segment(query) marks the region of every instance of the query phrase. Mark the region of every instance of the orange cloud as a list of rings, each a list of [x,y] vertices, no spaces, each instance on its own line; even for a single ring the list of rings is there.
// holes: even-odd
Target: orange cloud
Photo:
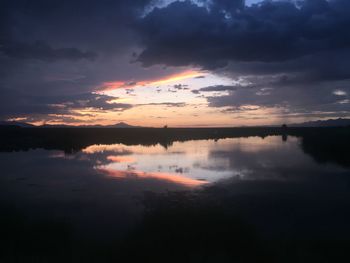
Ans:
[[[116,98],[118,99],[113,99],[106,101],[108,104],[114,104],[127,102],[133,100],[130,98]]]
[[[203,72],[201,72],[194,70],[189,70],[170,75],[164,77],[159,79],[147,80],[135,82],[121,82],[123,81],[107,82],[103,83],[102,90],[103,91],[109,91],[121,88],[134,88],[139,86],[156,85],[162,85],[186,79],[198,77],[203,75]]]
[[[160,85],[170,83],[176,81],[192,78],[197,77],[203,75],[203,73],[197,71],[189,70],[190,71],[185,71],[180,73],[168,76],[164,78],[153,81],[148,84],[150,85]]]
[[[103,83],[102,90],[105,91],[112,90],[125,87],[125,82],[119,81],[115,81],[117,82],[107,82]]]

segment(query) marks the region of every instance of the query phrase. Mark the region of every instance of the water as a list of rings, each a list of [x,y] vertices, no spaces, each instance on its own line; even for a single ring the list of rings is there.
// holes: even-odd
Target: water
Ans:
[[[350,169],[335,162],[317,162],[313,156],[304,152],[299,138],[289,136],[287,140],[279,136],[270,136],[265,138],[257,137],[175,142],[167,147],[158,144],[152,146],[113,144],[91,145],[75,153],[69,154],[62,151],[40,149],[6,153],[0,153],[1,174],[0,179],[0,203],[2,207],[2,219],[13,229],[23,228],[30,232],[29,242],[40,243],[33,232],[43,231],[44,241],[47,233],[51,236],[57,234],[56,229],[63,229],[67,232],[74,251],[78,251],[81,243],[108,244],[117,240],[122,240],[143,223],[145,211],[155,211],[159,201],[170,200],[171,205],[176,192],[176,202],[186,204],[189,197],[194,204],[217,205],[225,210],[233,211],[256,229],[261,236],[269,238],[289,237],[295,235],[299,238],[349,239],[350,235],[348,221]],[[36,229],[37,224],[55,225],[47,230]],[[17,249],[23,249],[20,242]],[[20,231],[17,235],[21,236],[24,231]],[[186,219],[191,222],[191,215]],[[156,232],[163,231],[157,228]]]

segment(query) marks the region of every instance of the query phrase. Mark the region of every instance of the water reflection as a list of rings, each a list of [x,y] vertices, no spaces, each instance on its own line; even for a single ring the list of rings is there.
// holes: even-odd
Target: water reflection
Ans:
[[[144,178],[149,179],[163,180],[171,182],[171,183],[184,185],[190,187],[194,186],[193,187],[202,185],[207,183],[206,181],[193,179],[187,177],[169,173],[155,172],[148,173],[140,171],[134,170],[130,171],[126,171],[114,170],[113,168],[107,167],[103,168],[99,167],[97,169],[98,171],[103,173],[112,178],[117,178],[122,179],[120,178],[131,180],[136,179],[140,179]]]
[[[198,186],[234,177],[238,179],[271,180],[300,180],[317,173],[329,171],[333,173],[342,169],[334,165],[327,165],[321,166],[314,162],[311,158],[303,153],[300,147],[301,140],[295,137],[291,137],[287,140],[282,141],[280,136],[271,136],[263,139],[259,137],[220,139],[222,140],[198,140],[173,143],[170,147],[166,148],[158,144],[153,146],[127,146],[122,144],[100,145],[92,145],[82,150],[78,158],[87,158],[94,161],[94,169],[111,177],[116,178],[140,179],[149,178],[168,181],[189,186]]]
[[[159,144],[150,146],[117,144],[100,144],[92,145],[72,154],[57,150],[31,150],[27,152],[0,153],[0,205],[4,213],[0,217],[0,225],[8,229],[4,248],[17,244],[17,237],[31,233],[24,243],[39,242],[45,243],[51,238],[49,233],[60,238],[69,251],[90,250],[80,244],[82,240],[94,247],[111,245],[111,251],[116,251],[115,247],[125,248],[125,244],[131,245],[124,251],[134,250],[136,245],[154,256],[153,251],[159,247],[170,253],[171,247],[181,244],[183,249],[189,253],[196,240],[202,238],[204,227],[209,239],[193,246],[199,250],[203,245],[220,250],[236,235],[234,241],[241,251],[248,251],[247,246],[240,244],[241,238],[257,242],[257,238],[250,228],[252,224],[263,234],[279,236],[315,237],[322,236],[346,239],[350,237],[350,228],[347,223],[350,218],[350,184],[349,169],[334,162],[317,163],[311,155],[304,154],[302,138],[292,137],[270,136],[265,138],[257,137],[175,142],[166,148]],[[142,229],[122,246],[114,245],[127,236],[134,228]],[[38,229],[36,222],[50,222],[48,229]],[[22,249],[27,245],[20,243],[19,247],[12,247],[7,250]],[[174,229],[171,237],[166,234],[169,229]],[[164,244],[159,246],[149,242],[150,240]],[[235,252],[229,252],[230,258],[236,256]],[[189,236],[190,240],[184,241],[183,235]],[[37,231],[44,234],[37,239]],[[227,247],[227,251],[232,251],[232,247]],[[223,237],[222,242],[215,241]],[[55,244],[59,251],[60,244]],[[23,233],[19,229],[27,229]]]

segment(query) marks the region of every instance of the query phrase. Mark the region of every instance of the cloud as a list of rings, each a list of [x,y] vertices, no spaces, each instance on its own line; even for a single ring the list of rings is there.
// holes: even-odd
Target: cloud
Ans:
[[[234,86],[218,85],[213,85],[215,86],[210,86],[201,88],[200,87],[199,92],[206,92],[223,91],[233,91],[237,90],[238,86]]]
[[[231,61],[249,61],[272,62],[286,61],[292,59],[327,51],[345,49],[350,47],[350,36],[347,31],[350,25],[350,2],[343,0],[335,0],[299,1],[298,6],[288,1],[263,1],[260,5],[244,6],[243,1],[224,1],[214,0],[209,2],[208,6],[199,6],[189,1],[174,2],[164,8],[156,8],[139,22],[139,31],[145,47],[137,59],[146,66],[161,64],[177,66],[195,65],[210,69],[226,66]]]
[[[135,39],[134,35],[130,32],[130,27],[143,12],[146,7],[154,0],[120,0],[116,1],[104,0],[77,0],[73,1],[63,0],[51,0],[50,2],[43,0],[30,1],[20,0],[2,0],[0,3],[0,45],[5,47],[9,50],[16,50],[20,47],[26,49],[38,49],[36,42],[43,41],[48,47],[63,48],[62,52],[67,52],[66,48],[74,48],[105,55],[114,52],[124,51],[124,49],[130,47]]]
[[[192,90],[190,91],[194,94],[200,94],[200,91],[198,90]]]
[[[87,94],[80,94],[73,96],[63,96],[52,99],[50,104],[52,105],[56,104],[65,106],[69,109],[82,108],[92,108],[102,110],[108,110],[121,111],[132,108],[131,104],[112,102],[117,98],[106,95],[86,93]]]
[[[78,0],[74,1],[60,0],[53,0],[49,2],[44,0],[31,1],[19,0],[1,0],[0,6],[0,119],[25,114],[55,114],[65,109],[57,107],[65,101],[73,102],[65,108],[80,107],[79,102],[88,100],[85,106],[89,107],[115,111],[131,108],[129,104],[107,104],[108,97],[103,97],[99,100],[92,100],[97,95],[89,95],[104,83],[119,79],[126,80],[126,84],[131,85],[127,80],[157,79],[161,76],[172,74],[175,70],[156,67],[146,70],[139,65],[131,62],[131,54],[137,46],[136,38],[131,26],[153,0],[120,0],[116,1],[104,0]]]
[[[336,90],[332,93],[335,95],[340,96],[346,96],[347,94],[348,93],[342,90]]]
[[[87,59],[92,60],[96,58],[97,54],[93,52],[85,52],[80,50],[76,48],[53,48],[46,43],[42,41],[37,41],[33,44],[14,42],[5,44],[0,47],[0,52],[10,57],[21,59],[35,59],[47,61],[54,61],[62,59],[71,60]]]
[[[332,112],[350,112],[350,104],[345,101],[347,97],[345,90],[341,93],[345,95],[339,96],[330,90],[328,84],[310,85],[306,87],[302,85],[297,86],[293,85],[280,87],[268,88],[263,86],[245,87],[237,87],[233,90],[229,90],[228,94],[215,96],[206,96],[210,107],[228,107],[231,109],[251,110],[251,108],[247,108],[247,106],[256,106],[266,108],[280,108],[282,113],[288,114],[292,112],[295,113],[319,112],[320,115],[323,111],[326,115]]]
[[[188,90],[188,88],[189,90],[188,85],[182,84],[176,84],[172,86],[174,87],[172,88],[179,90]]]
[[[160,103],[154,103],[140,104],[137,106],[159,106],[176,107],[182,107],[186,106],[186,103],[184,102],[164,102]]]
[[[47,1],[3,0],[0,5],[0,118],[14,117],[26,114],[64,114],[66,110],[87,107],[109,111],[122,111],[133,107],[128,104],[107,103],[112,99],[92,94],[106,83],[115,84],[117,80],[122,81],[124,90],[131,96],[138,96],[138,92],[130,88],[137,84],[145,84],[154,86],[167,85],[174,94],[167,93],[168,96],[186,96],[183,90],[189,88],[177,83],[189,79],[196,79],[191,92],[207,99],[208,105],[219,109],[248,110],[247,105],[255,105],[263,108],[280,107],[283,111],[301,115],[313,111],[343,115],[349,112],[350,48],[350,0],[263,1],[258,4],[246,6],[242,0],[200,0],[196,1],[118,0],[78,0],[74,1],[58,0]],[[210,73],[232,79],[232,84],[213,83]],[[164,105],[175,106],[165,100]],[[189,74],[178,75],[181,71]],[[206,79],[211,84],[203,84]]]
[[[116,112],[119,111],[123,111],[134,107],[130,104],[122,103],[110,103],[110,101],[117,98],[104,95],[87,93],[72,95],[42,96],[31,96],[8,90],[5,94],[5,96],[0,98],[0,118],[5,119],[14,116],[46,115],[51,114],[58,114],[63,115],[68,114],[72,114],[72,110],[83,110],[85,109],[101,111],[101,110],[106,111],[111,110]]]
[[[267,108],[279,108],[281,114],[318,115],[350,114],[349,94],[350,64],[350,35],[348,31],[350,24],[350,2],[345,0],[262,1],[257,5],[245,6],[243,1],[205,0],[199,5],[191,1],[176,1],[163,8],[156,8],[141,20],[138,28],[144,48],[137,59],[146,67],[157,64],[169,66],[180,66],[193,65],[232,79],[234,83],[242,79],[245,85],[214,85],[190,91],[195,94],[201,93],[206,97],[209,107],[225,108],[229,111],[249,111],[248,106]],[[207,94],[207,92],[217,92],[217,94]]]

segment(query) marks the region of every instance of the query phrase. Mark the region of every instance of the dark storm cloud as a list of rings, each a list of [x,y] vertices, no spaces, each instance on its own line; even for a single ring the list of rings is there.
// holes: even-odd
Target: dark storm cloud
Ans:
[[[61,104],[60,98],[67,96],[72,103],[67,105],[67,110],[78,106],[77,101],[88,100],[87,107],[117,110],[132,107],[128,105],[107,104],[104,99],[96,100],[86,97],[89,92],[94,91],[105,81],[113,81],[117,78],[124,79],[137,78],[137,74],[146,74],[127,63],[131,60],[125,55],[135,44],[135,37],[130,27],[152,0],[137,0],[133,1],[123,0],[114,1],[106,0],[80,0],[70,1],[54,0],[50,1],[42,0],[31,1],[21,0],[1,0],[0,6],[0,118],[4,119],[19,114],[40,114],[55,113],[63,109],[50,106],[52,104]],[[158,74],[151,70],[147,74]]]
[[[230,65],[225,68],[216,70],[219,73],[227,73],[236,76],[252,75],[264,77],[267,79],[276,79],[276,76],[279,76],[280,80],[278,83],[274,80],[273,85],[294,84],[309,84],[327,81],[337,81],[350,79],[350,49],[343,49],[339,50],[334,50],[306,56],[300,58],[282,62],[272,62],[268,63],[260,62],[238,62],[230,63]]]
[[[243,80],[244,86],[230,85],[218,85],[192,90],[194,94],[202,93],[207,99],[210,107],[226,107],[228,112],[252,110],[245,105],[256,105],[260,107],[275,107],[283,109],[282,113],[290,113],[302,115],[312,114],[320,116],[324,114],[350,114],[350,82],[350,5],[350,1],[340,0],[263,1],[256,5],[245,6],[243,1],[211,0],[213,1],[201,1],[202,5],[197,5],[190,1],[175,2],[164,8],[155,9],[142,20],[139,27],[145,49],[139,55],[138,59],[145,66],[156,64],[183,66],[194,65],[235,80]],[[333,94],[336,89],[344,91],[346,95],[342,97]],[[207,95],[207,92],[226,92],[226,94]]]
[[[73,96],[63,96],[55,97],[50,100],[50,105],[65,105],[68,109],[85,108],[91,108],[101,110],[115,110],[113,111],[130,109],[133,105],[122,103],[113,103],[110,101],[117,98],[105,95],[97,94],[86,93],[84,94],[80,94]],[[47,101],[47,98],[44,100]]]
[[[73,95],[41,96],[31,96],[27,94],[22,94],[11,90],[7,90],[0,99],[0,118],[6,119],[6,118],[18,116],[28,116],[32,114],[43,114],[41,115],[50,114],[70,114],[71,110],[78,109],[102,110],[123,111],[132,108],[132,105],[123,103],[111,103],[110,101],[117,98],[104,95],[86,93]]]
[[[170,66],[196,66],[235,80],[242,80],[245,84],[241,86],[233,85],[204,87],[190,91],[207,98],[210,107],[227,107],[240,110],[246,104],[264,107],[288,107],[289,111],[305,114],[309,111],[332,111],[341,114],[349,110],[350,48],[350,0],[322,0],[288,1],[265,1],[257,5],[246,6],[243,0],[208,0],[186,1],[131,0],[77,0],[73,1],[49,0],[1,0],[0,8],[0,118],[12,117],[17,114],[37,114],[55,113],[80,107],[85,103],[86,107],[117,111],[130,108],[130,105],[106,103],[111,98],[103,97],[97,98],[97,94],[88,94],[99,89],[103,83],[116,81],[135,82],[147,79],[155,79],[177,70]],[[183,92],[184,86],[174,86],[171,91]],[[334,94],[335,89],[344,91],[348,95],[338,96]],[[56,105],[69,102],[64,109]],[[163,2],[162,7],[155,7],[158,2]],[[140,65],[153,67],[144,70]],[[129,63],[136,58],[140,63]],[[210,91],[220,93],[213,95]]]
[[[107,0],[76,0],[72,1],[58,0],[47,1],[43,0],[30,1],[22,0],[1,0],[0,5],[0,53],[12,57],[51,60],[65,59],[94,58],[98,54],[111,54],[122,50],[130,45],[135,40],[130,28],[144,11],[145,7],[156,1],[154,0],[132,0],[134,1],[122,0],[113,1]]]
[[[210,86],[202,88],[201,88],[197,91],[202,92],[206,92],[223,91],[232,91],[237,90],[238,86],[230,86],[220,85],[216,85],[214,86]]]
[[[210,107],[230,107],[234,109],[245,109],[244,106],[249,105],[255,105],[261,107],[276,107],[285,108],[287,113],[293,112],[296,113],[302,113],[314,111],[350,111],[349,95],[350,87],[343,88],[337,95],[336,88],[338,86],[343,87],[342,83],[334,84],[330,90],[329,84],[310,85],[306,88],[305,86],[288,86],[271,88],[261,87],[241,87],[229,92],[228,94],[216,96],[208,96],[207,99]]]
[[[118,40],[110,44],[117,48],[128,35],[122,37],[118,34],[123,27],[130,26],[133,22],[143,11],[145,7],[153,1],[151,0],[132,0],[134,1],[122,0],[113,1],[107,0],[76,0],[72,1],[58,0],[47,1],[43,0],[30,1],[22,0],[4,0],[0,2],[1,25],[2,41],[9,40],[16,40],[20,39],[25,40],[41,40],[45,41],[54,40],[56,41],[49,44],[73,43],[78,44],[84,43],[94,47],[106,47],[108,40]]]
[[[54,61],[62,59],[72,60],[85,59],[93,59],[96,57],[96,53],[92,52],[85,52],[80,50],[76,48],[53,48],[46,43],[42,41],[38,41],[32,44],[28,43],[14,43],[8,44],[10,43],[5,44],[0,48],[0,52],[2,52],[6,55],[10,57],[21,59],[35,59],[47,61]]]
[[[145,47],[144,51],[140,54],[139,59],[144,65],[162,64],[180,66],[192,64],[211,69],[224,66],[231,61],[251,61],[272,62],[285,61],[326,51],[350,48],[350,35],[348,31],[350,24],[350,2],[345,0],[333,0],[329,2],[325,0],[313,0],[299,1],[298,5],[285,1],[265,1],[258,5],[246,7],[239,1],[214,1],[209,7],[199,6],[189,1],[175,2],[162,9],[155,9],[140,22],[140,31]]]

